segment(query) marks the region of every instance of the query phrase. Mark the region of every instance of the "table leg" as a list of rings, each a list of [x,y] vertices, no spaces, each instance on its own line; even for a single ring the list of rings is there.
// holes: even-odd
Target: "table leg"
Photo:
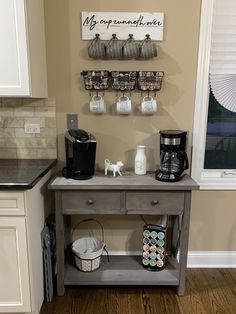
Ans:
[[[191,195],[191,191],[187,191],[186,193],[185,191],[184,209],[181,228],[180,242],[179,257],[179,269],[180,273],[178,291],[178,295],[184,295],[185,291],[186,270],[187,263],[188,245],[189,232],[190,214]]]
[[[62,212],[62,192],[56,191],[55,194],[55,207],[56,227],[56,252],[57,272],[57,295],[59,296],[63,296],[65,291],[64,284],[64,224]]]
[[[180,233],[181,219],[182,215],[178,215],[171,217],[172,219],[172,231],[171,252],[171,256],[177,258],[177,254],[179,249],[180,237]]]

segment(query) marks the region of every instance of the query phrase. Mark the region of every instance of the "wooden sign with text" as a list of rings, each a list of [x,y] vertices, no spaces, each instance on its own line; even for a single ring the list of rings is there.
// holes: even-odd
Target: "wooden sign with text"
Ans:
[[[100,34],[100,38],[104,40],[109,40],[112,36],[112,34],[116,34],[118,38],[124,40],[128,38],[129,34],[133,34],[135,40],[143,40],[146,34],[149,34],[152,40],[163,40],[164,17],[164,13],[157,13],[125,12],[81,12],[82,40],[90,40],[94,38],[96,34]]]

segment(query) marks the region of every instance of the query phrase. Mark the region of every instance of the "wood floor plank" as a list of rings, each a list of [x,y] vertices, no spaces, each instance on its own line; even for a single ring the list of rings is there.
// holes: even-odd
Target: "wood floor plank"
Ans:
[[[64,297],[59,297],[55,296],[52,302],[46,303],[43,306],[40,314],[232,314],[236,313],[236,269],[187,269],[186,292],[184,296],[178,296],[175,287],[146,287],[134,286],[130,287],[124,286],[115,286],[67,287]]]

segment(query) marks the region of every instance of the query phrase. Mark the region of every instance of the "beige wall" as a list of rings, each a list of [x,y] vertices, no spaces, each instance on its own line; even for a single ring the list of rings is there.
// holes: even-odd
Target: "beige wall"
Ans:
[[[132,169],[135,148],[138,143],[147,145],[148,166],[153,171],[158,163],[159,145],[159,130],[166,129],[183,129],[188,131],[188,153],[190,157],[192,135],[196,70],[197,64],[197,51],[199,30],[200,0],[188,0],[174,1],[170,0],[148,1],[138,0],[122,1],[90,0],[85,1],[71,0],[45,0],[46,31],[49,95],[56,98],[57,110],[58,142],[58,154],[60,162],[65,160],[64,142],[64,134],[66,130],[66,113],[73,112],[78,113],[80,127],[94,134],[98,141],[97,156],[97,168],[102,168],[104,159],[108,158],[113,161],[123,160],[127,169]],[[97,61],[89,59],[87,53],[88,42],[81,40],[80,11],[102,11],[165,12],[164,40],[158,43],[159,51],[158,58],[146,61]],[[101,116],[94,116],[88,112],[89,93],[84,90],[83,80],[79,72],[89,69],[126,70],[163,70],[165,74],[162,89],[158,94],[158,111],[156,115],[149,117],[134,115],[124,117],[109,113]],[[236,250],[236,237],[234,233],[234,192],[193,192],[190,240],[190,250]],[[126,217],[112,218],[100,217],[107,228],[107,233],[111,249],[122,249],[129,244],[122,237],[135,233],[140,227],[141,219],[137,216],[137,224],[131,229],[132,222]],[[105,94],[106,105],[111,108],[115,100],[115,93],[108,90]],[[133,105],[137,107],[140,102],[140,93],[135,91],[132,95]],[[110,231],[111,220],[115,229]],[[221,236],[217,235],[217,230],[221,230]],[[221,227],[223,221],[223,233]],[[136,243],[132,249],[136,249]]]

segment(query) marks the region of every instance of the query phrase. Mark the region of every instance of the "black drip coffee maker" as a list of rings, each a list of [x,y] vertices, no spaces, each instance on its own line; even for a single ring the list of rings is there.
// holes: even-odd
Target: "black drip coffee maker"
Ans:
[[[183,171],[189,168],[188,158],[185,150],[186,142],[186,138],[187,132],[179,130],[165,130],[160,132],[160,168],[157,170],[155,175],[157,180],[161,181],[172,182],[180,181]]]

